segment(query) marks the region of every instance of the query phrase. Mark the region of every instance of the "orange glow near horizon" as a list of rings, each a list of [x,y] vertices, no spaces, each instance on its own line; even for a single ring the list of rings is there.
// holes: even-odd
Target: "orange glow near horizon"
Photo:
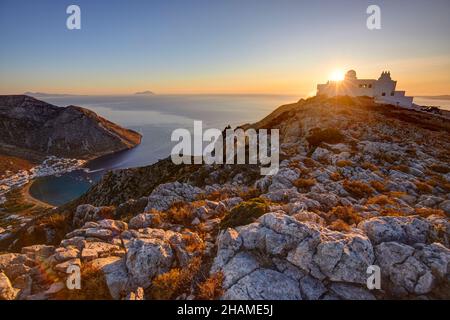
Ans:
[[[344,80],[345,75],[344,71],[340,69],[336,69],[330,74],[329,79],[329,80],[336,81],[340,81]]]
[[[233,70],[216,73],[174,74],[161,74],[156,77],[150,77],[148,72],[142,74],[125,71],[116,76],[113,72],[93,74],[85,74],[81,72],[71,77],[60,77],[53,74],[45,74],[35,73],[26,76],[20,75],[15,75],[9,78],[0,77],[0,94],[21,94],[27,91],[61,94],[104,95],[120,95],[133,94],[140,91],[150,90],[157,94],[277,94],[304,96],[315,95],[317,84],[324,83],[328,80],[340,81],[344,78],[346,70],[355,69],[359,78],[378,78],[382,70],[391,70],[392,78],[397,81],[399,90],[406,90],[408,95],[418,96],[423,95],[438,95],[449,94],[448,90],[450,81],[450,69],[449,56],[431,59],[409,60],[393,61],[388,64],[384,63],[373,63],[366,67],[362,61],[357,60],[349,62],[345,58],[315,66],[305,66],[299,65],[294,68],[290,65],[262,69],[255,67],[246,67],[239,71]]]

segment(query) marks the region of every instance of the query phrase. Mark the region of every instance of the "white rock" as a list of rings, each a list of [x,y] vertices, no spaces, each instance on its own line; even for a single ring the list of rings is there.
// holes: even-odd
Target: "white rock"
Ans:
[[[146,288],[151,284],[151,279],[156,275],[167,272],[170,268],[172,264],[174,256],[171,246],[166,242],[160,239],[154,238],[148,239],[132,239],[127,245],[126,265],[132,280],[135,285]]]
[[[224,293],[223,299],[228,300],[301,300],[301,295],[298,284],[299,283],[281,273],[270,269],[257,269],[241,279]]]
[[[2,272],[0,272],[0,300],[15,300],[18,296],[20,290],[14,288],[11,283],[8,277]]]
[[[203,192],[200,188],[184,183],[176,182],[170,183],[162,184],[155,188],[148,198],[148,203],[144,211],[150,211],[153,209],[160,211],[164,211],[168,209],[174,202],[189,201],[187,202],[195,201],[198,196]]]

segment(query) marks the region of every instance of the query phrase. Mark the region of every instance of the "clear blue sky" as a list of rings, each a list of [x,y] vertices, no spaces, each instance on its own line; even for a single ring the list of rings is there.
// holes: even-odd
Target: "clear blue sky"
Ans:
[[[389,69],[401,87],[415,94],[429,94],[450,93],[450,0],[419,1],[415,0],[366,1],[362,0],[323,1],[211,0],[207,1],[185,0],[176,1],[102,0],[0,0],[0,93],[18,93],[26,91],[37,91],[79,93],[125,93],[148,89],[161,93],[247,92],[264,93],[292,93],[305,94],[314,89],[316,83],[325,81],[333,70],[355,68],[361,77],[377,77],[383,69]],[[71,4],[80,5],[82,15],[82,30],[71,31],[66,29],[66,7]],[[366,28],[366,9],[369,4],[379,4],[382,14],[382,30],[371,31]]]

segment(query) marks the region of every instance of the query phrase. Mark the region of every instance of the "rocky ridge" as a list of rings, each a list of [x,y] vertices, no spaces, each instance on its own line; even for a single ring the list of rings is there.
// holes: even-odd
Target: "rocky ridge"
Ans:
[[[49,155],[66,158],[91,159],[110,153],[131,148],[140,143],[141,137],[138,133],[121,127],[97,115],[92,111],[76,106],[58,107],[25,95],[0,96],[0,149],[1,153],[39,162]]]

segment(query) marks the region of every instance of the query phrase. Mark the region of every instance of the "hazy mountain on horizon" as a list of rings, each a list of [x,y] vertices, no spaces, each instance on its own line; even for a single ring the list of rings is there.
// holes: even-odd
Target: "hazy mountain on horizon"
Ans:
[[[34,97],[54,97],[58,96],[65,97],[75,96],[79,96],[81,95],[71,94],[60,94],[52,93],[34,92],[28,92],[30,91],[23,93],[23,95],[26,95]]]
[[[433,96],[416,96],[422,98],[426,98],[440,100],[450,100],[450,95],[437,95]]]
[[[154,95],[155,93],[149,90],[145,90],[147,91],[137,92],[136,91],[135,95]]]

